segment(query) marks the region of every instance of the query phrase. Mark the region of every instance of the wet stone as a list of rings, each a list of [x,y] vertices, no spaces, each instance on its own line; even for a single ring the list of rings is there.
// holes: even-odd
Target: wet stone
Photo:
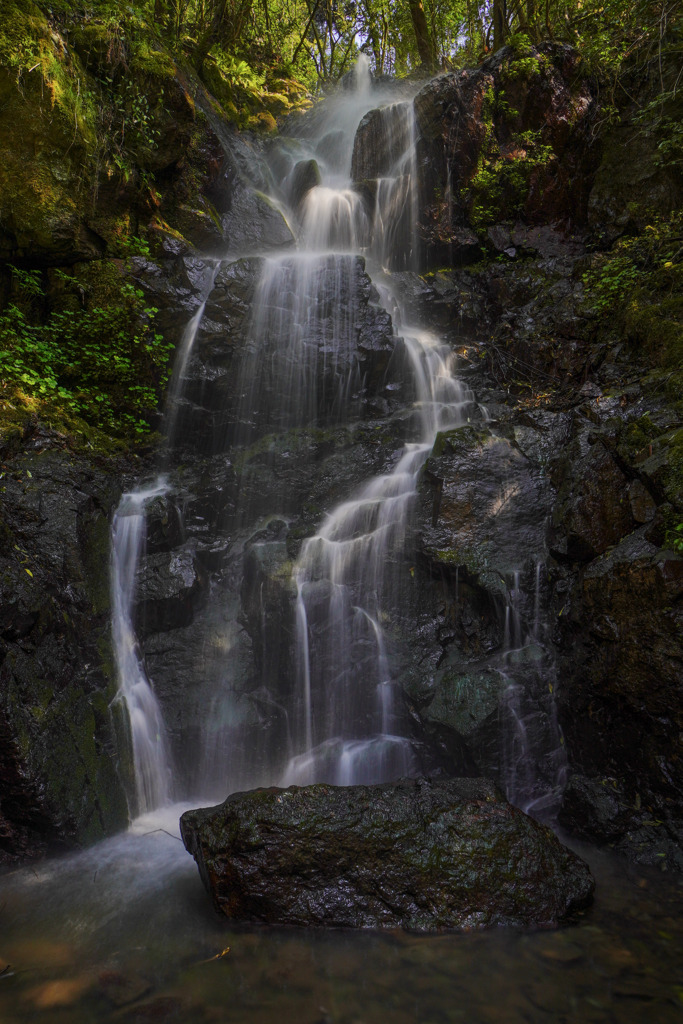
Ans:
[[[379,178],[387,174],[407,147],[410,138],[411,124],[408,104],[397,103],[382,108],[370,110],[362,119],[357,129],[352,159],[351,177],[353,181]]]
[[[490,781],[482,779],[404,780],[393,784],[341,787],[325,785],[264,789],[234,794],[218,807],[185,812],[180,821],[183,841],[196,860],[203,881],[217,909],[231,919],[306,926],[407,929],[420,932],[479,928],[496,925],[554,925],[590,901],[594,884],[585,863],[561,845],[552,832],[507,803]]]
[[[241,186],[235,190],[230,209],[223,219],[223,231],[226,236],[231,252],[244,252],[260,250],[278,250],[294,246],[294,237],[282,214],[268,197],[263,193]]]
[[[291,205],[295,210],[300,207],[309,191],[322,183],[320,171],[315,160],[311,159],[306,161],[299,161],[294,167],[288,181],[288,188]]]
[[[638,480],[634,480],[629,484],[628,491],[628,497],[632,514],[635,521],[639,524],[649,522],[654,518],[656,511],[656,503],[645,486]]]
[[[186,625],[192,621],[196,607],[205,585],[205,580],[200,566],[195,562],[193,546],[173,551],[163,551],[147,556],[141,563],[137,577],[136,606],[136,619],[145,633],[174,629]]]

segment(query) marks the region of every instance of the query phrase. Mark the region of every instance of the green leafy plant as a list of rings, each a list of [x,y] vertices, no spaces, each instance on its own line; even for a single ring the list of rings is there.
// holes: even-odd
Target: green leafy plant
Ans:
[[[683,521],[675,527],[675,536],[672,542],[673,549],[678,553],[683,554]]]
[[[532,175],[537,169],[545,167],[554,157],[552,147],[542,142],[540,132],[525,132],[515,136],[512,150],[505,156],[496,145],[490,145],[488,153],[481,159],[478,169],[469,184],[471,223],[478,228],[494,223],[503,216],[516,216],[521,212],[527,197]]]
[[[113,433],[144,435],[149,432],[149,418],[156,408],[169,375],[168,363],[172,346],[153,328],[157,309],[146,302],[143,291],[122,277],[113,263],[103,267],[108,287],[104,299],[84,306],[73,302],[70,308],[51,310],[44,320],[22,307],[21,300],[9,304],[0,316],[0,362],[3,388],[9,387],[20,397],[29,400],[47,401],[56,409]],[[43,296],[34,271],[14,271],[24,301]],[[66,287],[67,297],[86,294],[89,285],[62,272],[58,275]],[[137,248],[146,246],[138,240]]]

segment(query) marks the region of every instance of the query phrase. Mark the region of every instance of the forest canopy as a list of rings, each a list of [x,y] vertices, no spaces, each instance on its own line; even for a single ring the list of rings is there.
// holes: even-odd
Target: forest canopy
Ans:
[[[297,78],[310,89],[337,79],[349,70],[360,53],[367,53],[374,73],[402,76],[471,64],[507,44],[522,45],[552,39],[576,45],[596,68],[615,75],[623,61],[636,54],[646,60],[661,61],[663,50],[680,47],[680,0],[484,0],[318,0],[145,0],[124,6],[111,0],[56,0],[49,6],[56,17],[102,18],[113,23],[140,21],[200,69],[208,61],[217,63],[223,73],[243,84],[276,73]]]

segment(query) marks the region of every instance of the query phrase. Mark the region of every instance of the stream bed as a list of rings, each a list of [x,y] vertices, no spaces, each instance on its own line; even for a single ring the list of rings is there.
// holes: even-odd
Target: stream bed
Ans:
[[[557,931],[498,930],[423,937],[397,932],[322,931],[247,927],[230,924],[214,912],[193,863],[177,837],[177,819],[184,807],[175,806],[138,819],[130,830],[82,853],[23,868],[0,877],[0,1021],[4,1024],[175,1021],[265,1024],[274,1021],[296,1021],[300,1024],[436,1024],[442,1022],[646,1022],[665,1024],[683,1019],[683,879],[648,868],[636,867],[606,853],[571,844],[589,862],[597,883],[595,903],[575,924]]]

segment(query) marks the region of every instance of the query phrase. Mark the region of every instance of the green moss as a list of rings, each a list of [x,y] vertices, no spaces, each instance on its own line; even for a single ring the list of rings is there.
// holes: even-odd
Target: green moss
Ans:
[[[478,428],[471,424],[465,424],[447,431],[440,431],[435,439],[430,458],[437,459],[448,453],[467,452],[486,443],[491,439],[491,433],[485,429]]]
[[[49,27],[43,12],[29,0],[4,0],[2,15],[0,22],[0,63],[16,71],[17,77],[21,77],[21,72],[33,66],[39,57],[39,40],[49,38]]]
[[[627,339],[634,353],[646,356],[649,364],[661,367],[671,395],[681,401],[683,357],[683,255],[680,245],[680,236],[683,229],[683,214],[679,212],[667,218],[656,218],[639,233],[619,240],[609,252],[596,255],[582,277],[585,289],[586,305],[603,320],[601,327]]]
[[[269,133],[277,130],[277,125],[274,115],[268,111],[262,111],[247,119],[247,126],[252,130]]]
[[[621,457],[630,462],[634,462],[640,453],[645,451],[657,436],[659,431],[647,413],[637,419],[628,422],[622,432],[618,444],[618,450]]]
[[[174,60],[165,52],[146,38],[142,38],[134,47],[130,65],[133,71],[152,77],[162,79],[173,79],[176,74],[176,66]]]
[[[511,54],[507,56],[501,69],[501,79],[505,82],[529,81],[541,75],[547,66],[547,58],[542,54],[535,52],[527,36],[518,33],[510,39]]]
[[[454,542],[451,547],[444,549],[430,548],[426,549],[431,560],[443,566],[453,569],[460,567],[468,571],[474,578],[486,569],[486,559],[481,550],[475,547]]]

